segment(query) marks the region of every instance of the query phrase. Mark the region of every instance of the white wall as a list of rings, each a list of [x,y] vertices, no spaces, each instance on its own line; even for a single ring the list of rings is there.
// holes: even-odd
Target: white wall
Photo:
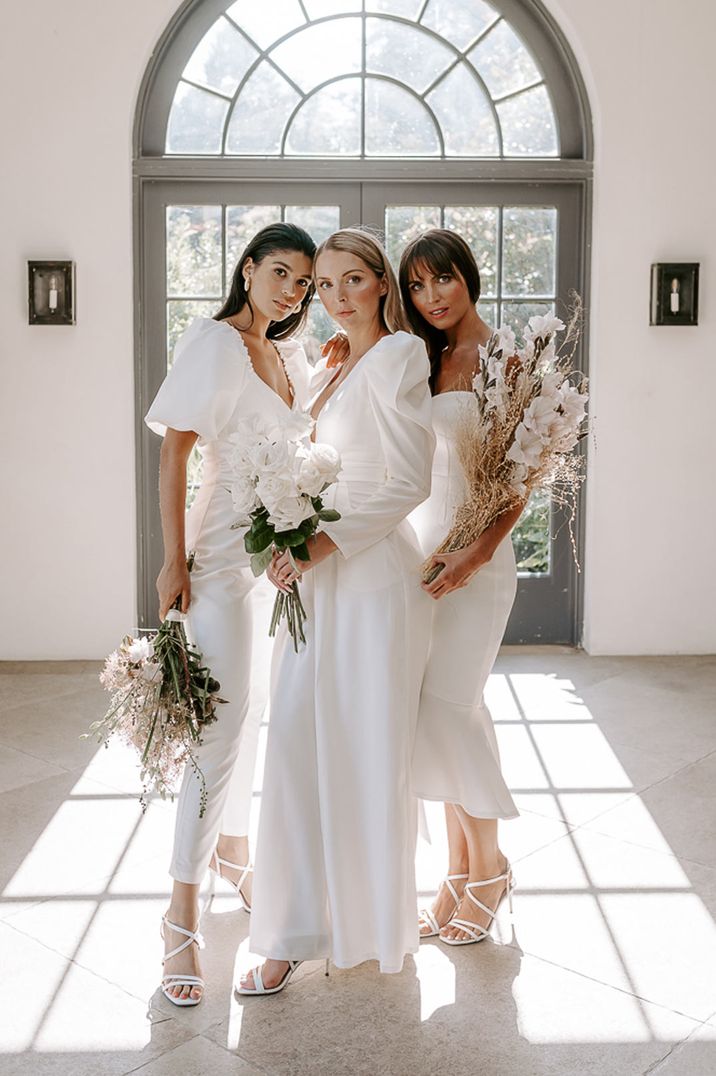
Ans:
[[[138,86],[152,49],[175,7],[173,0],[129,1],[122,8],[80,0],[62,6],[39,0],[31,6],[12,7],[0,73],[3,108],[0,135],[8,156],[2,179],[3,232],[0,253],[2,310],[0,427],[3,443],[0,656],[5,659],[101,657],[135,621],[135,531],[133,430],[131,133]],[[710,570],[716,518],[710,433],[716,385],[716,317],[712,295],[716,226],[712,190],[716,156],[708,116],[716,87],[711,51],[716,15],[712,0],[563,0],[549,3],[583,67],[596,122],[597,150],[591,309],[593,392],[598,448],[592,455],[589,480],[585,642],[594,653],[710,652],[716,650],[716,598]],[[701,325],[693,330],[648,328],[649,265],[654,260],[699,260],[702,266]],[[26,322],[26,258],[72,258],[77,262],[78,324],[72,328],[29,327]]]

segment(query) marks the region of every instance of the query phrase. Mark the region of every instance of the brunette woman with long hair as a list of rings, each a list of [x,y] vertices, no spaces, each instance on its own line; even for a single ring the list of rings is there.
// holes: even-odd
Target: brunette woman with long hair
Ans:
[[[159,490],[165,557],[157,582],[161,618],[180,599],[180,609],[188,615],[188,632],[221,685],[220,694],[228,703],[218,707],[218,721],[206,727],[196,758],[205,780],[205,810],[200,818],[200,783],[188,767],[179,796],[171,874],[174,880],[170,906],[163,920],[165,951],[162,991],[173,1004],[186,1006],[200,1003],[204,987],[198,962],[198,889],[208,866],[232,884],[247,911],[251,902],[248,827],[260,708],[248,727],[252,640],[251,598],[254,581],[244,547],[243,530],[231,530],[235,517],[229,492],[231,437],[239,422],[255,415],[275,415],[278,421],[307,402],[308,368],[303,350],[291,337],[304,325],[313,291],[312,268],[315,245],[307,232],[291,224],[277,223],[262,229],[244,249],[234,273],[228,298],[214,318],[196,318],[177,342],[172,366],[147,415],[147,424],[163,436]],[[203,481],[185,520],[187,461],[196,443],[203,458]],[[186,560],[188,549],[194,551],[194,566],[190,577]]]
[[[422,588],[435,602],[430,653],[423,683],[413,759],[413,789],[420,798],[444,802],[449,846],[448,871],[432,908],[421,913],[420,937],[438,936],[448,944],[470,944],[486,938],[501,898],[510,895],[513,882],[510,866],[498,845],[498,819],[514,818],[518,813],[502,775],[494,727],[483,693],[503,636],[516,591],[516,568],[510,533],[524,506],[502,515],[469,547],[453,553],[434,554],[451,527],[455,510],[464,500],[464,482],[456,448],[456,432],[461,407],[469,401],[473,376],[479,368],[479,346],[487,343],[492,332],[476,308],[480,295],[480,272],[467,242],[455,232],[434,228],[415,239],[402,253],[398,280],[412,330],[425,341],[431,363],[432,423],[438,440],[433,464],[431,495],[411,517],[426,556],[441,569],[435,580]]]

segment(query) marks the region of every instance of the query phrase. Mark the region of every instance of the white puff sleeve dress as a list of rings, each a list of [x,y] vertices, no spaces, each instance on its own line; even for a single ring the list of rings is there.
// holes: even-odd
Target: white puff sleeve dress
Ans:
[[[405,517],[428,495],[434,439],[430,419],[429,366],[423,342],[401,331],[382,339],[358,362],[320,412],[315,439],[335,445],[341,455],[343,471],[325,499],[342,513],[340,521],[324,526],[339,550],[304,575],[300,585],[308,616],[305,646],[296,654],[285,635],[277,640],[274,656],[270,725],[255,868],[250,946],[253,952],[279,959],[330,959],[342,968],[375,958],[384,972],[399,972],[405,955],[418,947],[414,870],[415,802],[410,786],[410,761],[420,685],[426,659],[431,613],[430,600],[420,588],[421,549]]]
[[[239,421],[258,413],[285,416],[288,405],[255,373],[241,335],[227,323],[201,317],[193,321],[177,343],[172,366],[145,419],[151,429],[161,434],[168,428],[196,432],[203,461],[203,481],[186,519],[186,547],[196,552],[191,581],[192,594],[187,630],[221,685],[221,696],[229,701],[218,708],[218,720],[207,727],[196,758],[206,780],[207,807],[203,818],[199,818],[200,783],[189,768],[185,774],[178,803],[171,874],[176,881],[199,884],[205,872],[219,832],[238,836],[247,835],[259,724],[267,693],[261,682],[251,684],[254,580],[243,542],[244,531],[230,529],[235,518],[228,489],[231,446],[229,438]],[[305,405],[309,370],[302,348],[293,341],[277,342],[294,390],[294,408]],[[263,640],[269,621],[257,627]]]

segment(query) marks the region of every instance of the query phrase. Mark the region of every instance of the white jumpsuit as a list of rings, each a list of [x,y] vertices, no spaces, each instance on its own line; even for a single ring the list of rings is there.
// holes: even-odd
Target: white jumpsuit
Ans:
[[[429,643],[430,600],[420,588],[421,551],[405,516],[428,495],[434,439],[431,426],[427,355],[421,340],[401,331],[383,339],[367,352],[324,406],[317,420],[316,440],[333,444],[341,454],[343,472],[327,500],[343,514],[340,520],[324,527],[339,549],[304,576],[300,584],[307,613],[306,644],[297,655],[285,633],[277,641],[274,657],[269,734],[255,867],[250,945],[252,952],[280,959],[316,959],[329,956],[339,968],[376,958],[383,972],[399,972],[406,953],[418,950],[414,870],[415,800],[410,791],[410,761],[420,686]]]
[[[467,586],[435,600],[430,653],[422,689],[413,760],[413,789],[419,798],[458,804],[474,817],[508,819],[519,815],[501,772],[499,754],[493,723],[483,693],[499,649],[516,592],[516,566],[510,535],[499,544],[490,562],[480,569]],[[432,399],[433,426],[437,437],[430,497],[410,516],[426,556],[434,552],[451,528],[456,508],[464,501],[465,482],[456,449],[455,434],[461,409],[473,395],[462,392],[445,392]]]
[[[261,588],[256,587],[243,542],[244,529],[231,530],[235,517],[228,488],[230,443],[228,439],[239,421],[256,414],[285,416],[289,407],[255,372],[240,334],[226,323],[200,317],[194,320],[175,346],[174,362],[145,419],[150,427],[162,435],[166,427],[198,433],[203,463],[203,481],[187,517],[186,545],[196,553],[191,580],[192,597],[186,629],[221,686],[220,694],[228,703],[217,708],[218,720],[206,727],[196,758],[206,780],[207,807],[203,818],[199,818],[200,783],[189,767],[185,773],[178,801],[171,875],[177,881],[199,884],[207,868],[219,832],[239,836],[248,834],[253,778],[260,722],[268,687],[251,679],[253,622],[252,607]],[[294,407],[301,408],[306,402],[308,367],[302,348],[291,340],[277,343],[295,392]],[[256,625],[263,644],[271,611],[264,598],[259,604],[265,623]]]

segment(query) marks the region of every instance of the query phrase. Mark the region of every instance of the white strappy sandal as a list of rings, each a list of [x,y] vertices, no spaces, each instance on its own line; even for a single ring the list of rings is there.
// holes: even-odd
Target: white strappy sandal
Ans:
[[[201,1002],[205,988],[205,982],[202,977],[186,974],[170,974],[162,976],[161,987],[164,996],[173,1004],[180,1007],[195,1006]],[[185,936],[185,940],[165,955],[162,961],[163,967],[168,960],[182,952],[192,944],[196,944],[199,949],[204,949],[204,941],[202,935],[197,931],[191,931],[168,920],[166,916],[162,916],[161,936],[163,939],[165,927]],[[170,991],[180,986],[193,988],[200,987],[202,991],[201,997],[197,998],[188,997],[184,998],[173,996]]]
[[[441,927],[431,909],[422,909],[419,914],[419,936],[421,940],[440,935]],[[447,887],[455,903],[455,912],[459,904],[460,898],[453,884],[454,881],[465,880],[470,876],[467,874],[453,874],[447,876],[441,884]],[[424,924],[430,927],[430,933],[423,933],[420,929]]]
[[[246,987],[239,985],[235,987],[236,993],[244,995],[265,995],[278,993],[284,989],[288,984],[292,976],[303,961],[289,961],[287,970],[283,977],[276,986],[269,988],[265,987],[263,983],[261,968],[260,966],[251,970],[254,978],[254,988]]]
[[[497,913],[501,901],[506,894],[508,901],[510,914],[512,914],[512,891],[514,887],[514,881],[511,868],[509,865],[505,872],[492,878],[465,884],[464,894],[474,905],[486,913],[490,917],[486,928],[477,923],[456,917],[450,919],[445,927],[456,927],[468,934],[469,938],[448,938],[440,933],[440,940],[445,944],[455,946],[473,944],[481,941],[488,937],[490,929]],[[506,881],[506,886],[501,895],[496,908],[492,909],[474,896],[471,890],[493,884],[500,881]]]
[[[281,980],[276,986],[269,988],[265,987],[263,983],[261,966],[251,969],[254,979],[254,988],[238,986],[235,986],[236,993],[243,995],[266,995],[278,993],[286,987],[294,973],[304,961],[288,961],[289,967]],[[330,960],[326,958],[325,965],[325,975],[329,976],[329,968]]]
[[[245,865],[238,865],[219,857],[215,850],[210,861],[210,870],[233,888],[240,899],[243,910],[250,914],[251,910],[251,906],[244,896],[241,888],[249,874],[253,872],[253,865],[249,864]],[[241,872],[238,882],[234,882],[228,877],[222,874],[221,869],[222,866]]]

